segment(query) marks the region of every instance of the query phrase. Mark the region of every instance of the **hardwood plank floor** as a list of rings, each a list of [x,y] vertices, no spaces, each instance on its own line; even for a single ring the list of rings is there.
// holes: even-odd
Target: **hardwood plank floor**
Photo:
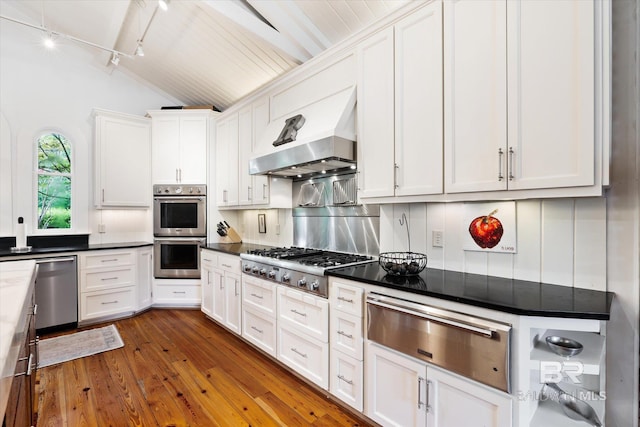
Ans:
[[[154,309],[131,318],[112,322],[116,325],[125,344],[123,348],[39,369],[37,390],[38,426],[264,426],[369,426],[369,423],[343,408],[324,393],[310,386],[234,335],[207,318],[198,310]],[[61,333],[40,337],[45,339]],[[86,329],[102,326],[94,325]]]

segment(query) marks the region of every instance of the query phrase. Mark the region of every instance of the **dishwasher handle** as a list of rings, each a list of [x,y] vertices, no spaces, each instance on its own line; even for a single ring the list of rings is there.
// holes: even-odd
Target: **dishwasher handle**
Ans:
[[[383,302],[368,295],[367,300],[367,304],[370,304],[389,309],[412,315],[435,322],[463,329],[484,336],[491,339],[495,333],[491,330],[480,326],[465,322],[442,317],[414,310],[411,308],[398,303],[394,301],[393,302],[387,301]]]
[[[57,262],[73,262],[75,261],[75,257],[66,257],[64,258],[50,258],[36,259],[36,264],[52,263]]]

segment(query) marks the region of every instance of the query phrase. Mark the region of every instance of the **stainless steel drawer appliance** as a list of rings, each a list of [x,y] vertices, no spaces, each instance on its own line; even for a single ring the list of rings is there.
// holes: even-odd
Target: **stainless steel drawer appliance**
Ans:
[[[41,330],[51,328],[76,327],[78,318],[78,305],[77,300],[78,296],[76,256],[67,256],[58,258],[43,258],[35,259],[38,267],[35,290],[35,296],[38,309],[36,320],[36,329]]]
[[[510,345],[511,325],[472,316],[386,296],[372,293],[367,296],[367,339],[419,359],[506,392],[511,392],[510,375]]]

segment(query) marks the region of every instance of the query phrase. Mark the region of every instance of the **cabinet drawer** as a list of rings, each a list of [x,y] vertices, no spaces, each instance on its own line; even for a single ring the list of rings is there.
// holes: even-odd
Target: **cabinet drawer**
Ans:
[[[81,289],[83,292],[110,289],[122,287],[131,286],[135,284],[135,270],[133,266],[123,266],[125,267],[117,268],[101,269],[97,271],[91,270],[82,272],[81,277]]]
[[[276,334],[277,332],[275,318],[266,315],[259,311],[246,307],[243,309],[242,324],[242,336],[250,342],[272,356],[276,358]]]
[[[131,251],[111,251],[105,252],[101,251],[98,253],[93,253],[82,255],[80,257],[80,265],[81,269],[100,267],[105,267],[129,265],[135,265],[135,254]]]
[[[153,297],[154,303],[184,305],[201,305],[201,285],[186,285],[164,284],[155,284],[154,287]]]
[[[326,390],[328,390],[329,359],[328,348],[328,344],[319,342],[318,340],[306,337],[288,328],[279,326],[278,329],[278,346],[277,359],[289,366],[301,375],[307,378]]]
[[[201,267],[205,268],[210,269],[217,267],[217,258],[218,260],[217,254],[213,251],[209,250],[201,249],[200,253],[201,263]]]
[[[81,320],[113,315],[135,311],[135,287],[129,287],[127,288],[120,288],[116,290],[86,293],[81,293]]]
[[[239,256],[227,255],[218,253],[217,256],[217,267],[223,269],[228,272],[239,274],[241,273],[241,265]]]
[[[277,285],[258,279],[254,279],[249,276],[244,275],[242,281],[243,292],[242,293],[244,307],[251,307],[275,318],[276,314],[276,291]]]
[[[363,312],[363,290],[361,288],[336,281],[332,281],[330,289],[330,300],[332,308],[361,317]]]
[[[277,291],[278,293],[278,321],[288,325],[292,328],[300,332],[323,342],[328,342],[328,314],[329,304],[327,300],[302,292],[279,286]]]
[[[363,322],[361,317],[331,309],[331,346],[332,350],[338,350],[358,360],[362,360],[363,356]]]
[[[332,349],[331,352],[330,375],[330,390],[332,394],[357,410],[362,412],[363,408],[363,361],[355,359]]]

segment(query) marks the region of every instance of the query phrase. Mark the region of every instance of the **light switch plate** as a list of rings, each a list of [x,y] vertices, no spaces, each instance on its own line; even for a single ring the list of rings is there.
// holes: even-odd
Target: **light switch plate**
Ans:
[[[432,230],[432,246],[435,247],[443,247],[444,234],[443,231],[439,230]]]

